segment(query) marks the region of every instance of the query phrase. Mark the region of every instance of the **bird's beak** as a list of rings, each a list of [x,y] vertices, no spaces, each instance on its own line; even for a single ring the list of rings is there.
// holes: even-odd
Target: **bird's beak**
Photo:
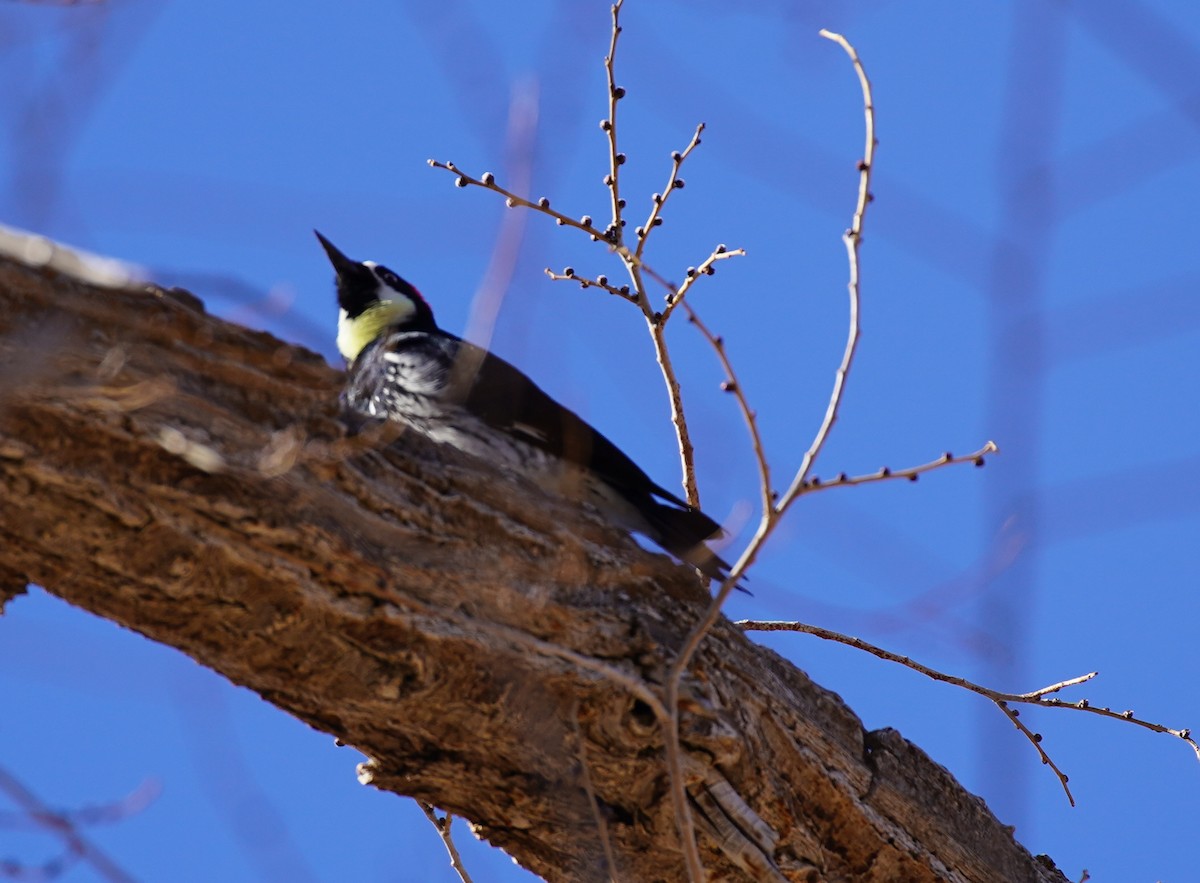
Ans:
[[[363,268],[361,264],[348,258],[318,231],[314,230],[315,234],[328,256],[339,277],[351,276],[361,272]]]

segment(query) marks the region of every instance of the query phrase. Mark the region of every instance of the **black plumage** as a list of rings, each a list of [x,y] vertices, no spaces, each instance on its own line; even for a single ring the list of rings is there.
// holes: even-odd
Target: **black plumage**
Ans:
[[[580,495],[624,529],[639,532],[712,578],[724,579],[730,566],[704,544],[721,533],[720,524],[657,484],[609,439],[551,397],[512,364],[437,327],[431,309],[415,288],[383,266],[352,261],[317,233],[336,271],[340,311],[339,346],[348,363],[349,379],[341,397],[346,408],[361,416],[398,420],[437,440],[522,473],[551,491]]]

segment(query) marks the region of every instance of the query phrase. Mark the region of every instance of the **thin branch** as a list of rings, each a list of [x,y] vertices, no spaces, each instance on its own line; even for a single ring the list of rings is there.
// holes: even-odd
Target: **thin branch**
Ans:
[[[721,260],[745,255],[745,250],[741,248],[730,250],[724,245],[720,243],[699,267],[690,267],[686,270],[684,283],[670,291],[666,297],[667,305],[662,314],[662,320],[664,324],[677,307],[682,304],[684,298],[696,281],[703,276],[710,276],[715,274],[714,264]]]
[[[1041,736],[1032,732],[1015,720],[1016,713],[1004,707],[1006,703],[1016,703],[1036,706],[1077,710],[1116,720],[1122,720],[1152,731],[1173,736],[1189,744],[1200,761],[1200,746],[1188,728],[1176,729],[1137,717],[1132,710],[1117,712],[1110,708],[1093,706],[1085,699],[1072,703],[1055,697],[1045,698],[1051,694],[1091,681],[1098,673],[1092,672],[1025,693],[1009,693],[982,686],[959,676],[947,674],[858,638],[820,627],[799,622],[742,620],[734,623],[745,631],[789,631],[800,632],[862,650],[881,659],[902,665],[937,681],[959,687],[989,699],[1004,711],[1027,736],[1059,776],[1070,799],[1070,793],[1066,786],[1066,778],[1046,757],[1040,746]]]
[[[759,470],[759,480],[762,496],[762,512],[771,510],[773,503],[770,470],[757,422],[756,413],[751,409],[743,387],[736,374],[727,354],[723,338],[711,332],[695,312],[690,305],[684,304],[688,319],[697,329],[713,348],[727,377],[720,387],[735,397],[751,438],[754,456]]]
[[[841,363],[836,371],[834,386],[824,419],[803,459],[790,487],[778,504],[779,511],[786,510],[802,489],[837,419],[848,376],[852,366],[859,338],[860,276],[859,253],[866,210],[871,199],[870,186],[876,144],[874,110],[870,81],[854,47],[841,35],[822,29],[820,35],[839,44],[850,57],[861,86],[864,101],[865,139],[864,155],[858,166],[860,174],[858,197],[851,225],[844,235],[850,269],[848,287],[850,306],[850,320],[848,337]]]
[[[602,274],[593,279],[577,275],[573,267],[566,267],[560,274],[546,267],[544,271],[549,278],[554,281],[570,281],[578,283],[584,289],[597,288],[635,304],[639,303],[638,298],[632,294],[629,285],[617,287],[608,282],[608,277]]]
[[[719,617],[723,605],[759,552],[803,484],[835,421],[859,337],[859,269],[858,252],[869,194],[870,176],[875,147],[874,112],[869,81],[856,52],[844,37],[822,30],[821,35],[839,42],[851,57],[863,89],[866,124],[866,145],[864,159],[859,163],[860,179],[858,199],[850,230],[844,235],[850,267],[849,295],[850,299],[850,327],[848,339],[825,418],[797,473],[790,491],[775,506],[765,506],[759,526],[750,542],[719,588],[705,613],[693,627],[668,672],[665,685],[666,704],[672,718],[666,737],[668,764],[671,770],[670,788],[674,810],[687,814],[679,820],[686,850],[695,848],[680,761],[676,755],[681,752],[679,737],[679,692],[683,675],[702,641]],[[770,497],[769,487],[765,492]]]
[[[448,171],[456,176],[454,184],[458,187],[477,186],[497,193],[505,197],[508,208],[523,207],[542,213],[554,219],[559,226],[569,226],[586,233],[595,240],[607,240],[605,233],[594,227],[591,216],[585,215],[577,220],[551,208],[549,200],[543,196],[535,202],[525,198],[497,184],[493,173],[487,172],[476,178],[460,170],[454,163],[449,161],[443,162],[431,158],[426,161],[430,167]]]
[[[1039,755],[1043,764],[1049,766],[1058,779],[1071,806],[1075,807],[1076,803],[1068,783],[1068,777],[1043,748],[1041,735],[1032,732],[1020,719],[1017,711],[1008,707],[1005,702],[995,702],[996,706],[1004,713],[1018,730],[1023,733],[1033,746]]]
[[[811,476],[801,487],[796,496],[832,488],[855,486],[893,480],[917,481],[920,475],[953,465],[970,464],[980,468],[985,464],[987,456],[999,453],[999,447],[992,441],[988,441],[983,447],[974,452],[957,457],[948,452],[936,459],[920,465],[894,470],[888,467],[884,467],[874,473],[852,476],[842,473],[832,480],[824,481],[816,476]]]
[[[674,369],[666,342],[664,324],[654,316],[647,317],[647,325],[651,338],[656,358],[668,392],[671,421],[675,430],[681,464],[682,482],[687,502],[693,507],[700,508],[700,497],[695,468],[694,446],[691,441],[682,399],[681,387]]]
[[[452,837],[451,826],[454,816],[448,812],[442,817],[438,816],[435,809],[432,805],[418,801],[420,808],[437,830],[450,856],[451,864],[463,883],[474,883],[466,870]]]
[[[652,194],[652,209],[644,226],[636,229],[638,243],[634,254],[639,258],[642,256],[650,233],[653,228],[662,224],[661,211],[673,191],[684,188],[684,181],[678,175],[683,163],[691,153],[701,142],[700,136],[705,128],[705,123],[699,123],[688,146],[681,152],[675,150],[672,154],[672,167],[667,185],[662,193]]]
[[[609,162],[610,170],[605,180],[611,199],[612,219],[608,239],[614,243],[622,243],[624,222],[621,215],[624,203],[619,194],[619,168],[625,161],[625,155],[618,152],[617,139],[617,103],[625,94],[625,90],[616,85],[614,68],[615,56],[619,36],[622,30],[619,23],[619,14],[624,0],[616,0],[611,9],[612,25],[609,51],[604,60],[608,90],[608,116],[600,125],[606,133],[609,147]]]
[[[584,232],[594,241],[603,241],[628,265],[634,267],[668,290],[674,290],[675,286],[614,237],[611,231],[602,231],[595,227],[593,219],[589,214],[575,219],[552,208],[549,199],[541,197],[534,202],[497,184],[493,173],[485,172],[478,178],[462,171],[453,162],[430,159],[426,162],[430,167],[445,170],[455,175],[455,186],[462,188],[475,186],[495,192],[505,197],[506,205],[511,208],[519,207],[529,209],[552,218],[558,226],[567,226]],[[642,309],[648,315],[652,315],[647,303]]]

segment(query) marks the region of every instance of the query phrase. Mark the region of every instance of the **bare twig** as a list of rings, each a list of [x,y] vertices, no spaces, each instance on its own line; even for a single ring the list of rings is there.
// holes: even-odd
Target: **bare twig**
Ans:
[[[832,480],[824,481],[816,476],[810,477],[798,491],[797,496],[831,488],[854,486],[892,480],[917,481],[920,475],[948,466],[963,464],[971,464],[981,468],[985,463],[987,456],[998,453],[1000,448],[993,442],[989,440],[982,448],[966,455],[955,456],[948,452],[936,459],[920,465],[899,469],[884,467],[873,473],[851,476],[843,472]]]
[[[860,175],[858,197],[851,224],[844,236],[850,271],[848,286],[850,305],[850,320],[848,337],[841,363],[836,371],[834,386],[824,419],[802,461],[790,487],[778,504],[780,510],[786,509],[804,486],[837,418],[847,379],[852,366],[859,338],[860,274],[859,255],[866,209],[871,200],[870,185],[876,145],[874,111],[870,81],[854,47],[841,35],[822,29],[820,35],[839,44],[850,57],[859,80],[864,101],[865,135],[864,154],[858,165]]]
[[[850,267],[849,293],[850,301],[850,326],[847,343],[824,420],[803,460],[790,489],[775,506],[765,506],[758,529],[714,597],[708,608],[685,640],[667,675],[665,686],[666,704],[672,717],[666,741],[672,798],[676,811],[687,813],[686,792],[678,759],[671,756],[680,754],[679,733],[679,691],[683,675],[700,644],[719,616],[724,603],[754,560],[785,511],[796,498],[825,442],[835,421],[857,345],[859,333],[859,267],[858,252],[869,194],[870,178],[875,146],[874,110],[869,80],[855,50],[844,37],[822,30],[821,35],[838,42],[850,56],[863,91],[866,126],[866,146],[863,160],[859,162],[860,178],[858,198],[850,229],[844,235]],[[685,835],[685,847],[696,848],[686,840],[690,835],[691,821],[690,816],[680,821],[681,830]],[[773,490],[768,485],[763,488],[764,499],[772,499]],[[760,476],[765,465],[760,463]]]
[[[667,306],[663,311],[661,320],[664,324],[676,308],[681,304],[694,283],[701,277],[714,275],[716,262],[733,257],[744,256],[746,251],[740,248],[731,250],[722,244],[717,246],[699,267],[690,267],[686,270],[684,282],[666,295]]]
[[[759,469],[759,481],[762,494],[762,509],[764,513],[771,510],[774,502],[771,496],[772,487],[769,464],[762,441],[755,413],[750,406],[744,389],[736,374],[727,354],[723,338],[711,332],[695,312],[689,304],[683,304],[689,320],[713,348],[721,364],[726,376],[721,388],[735,397],[750,435],[755,459]]]
[[[1052,759],[1042,746],[1042,735],[1033,732],[1020,720],[1018,712],[1010,707],[1004,702],[996,702],[997,707],[1005,714],[1017,729],[1025,735],[1037,752],[1043,764],[1049,766],[1058,779],[1071,807],[1076,806],[1075,800],[1068,784],[1068,777]]]
[[[442,817],[438,816],[435,809],[432,805],[418,801],[420,808],[437,830],[450,856],[451,864],[463,883],[472,883],[472,879],[466,870],[452,837],[451,826],[454,816],[448,812]]]
[[[1007,702],[1045,707],[1072,709],[1116,720],[1122,720],[1152,731],[1178,737],[1190,745],[1200,761],[1200,746],[1188,728],[1176,729],[1137,717],[1131,710],[1116,712],[1110,708],[1093,706],[1086,699],[1075,702],[1068,702],[1050,695],[1090,681],[1099,673],[1092,672],[1025,693],[1009,693],[982,686],[959,676],[947,674],[858,638],[802,622],[790,622],[743,620],[734,624],[747,631],[791,631],[804,633],[858,649],[882,659],[902,665],[939,682],[950,684],[980,695],[994,702],[1027,737],[1059,777],[1069,799],[1074,803],[1067,785],[1067,778],[1049,759],[1040,745],[1041,735],[1032,732],[1017,720],[1017,712],[1007,708]]]
[[[607,77],[608,95],[608,116],[600,125],[606,133],[609,147],[609,159],[610,171],[604,180],[611,197],[612,220],[609,229],[609,240],[614,243],[622,243],[624,222],[621,215],[625,204],[619,193],[619,168],[625,161],[625,155],[618,152],[617,135],[617,103],[625,96],[625,89],[616,86],[614,64],[618,39],[622,29],[619,23],[619,16],[624,0],[616,0],[611,9],[612,24],[610,46],[604,62]]]
[[[544,197],[531,201],[497,184],[493,173],[487,172],[476,178],[460,170],[454,163],[449,161],[443,162],[430,158],[427,162],[430,167],[449,171],[455,175],[455,185],[459,187],[476,186],[498,193],[506,198],[506,203],[510,208],[523,207],[545,214],[554,219],[559,226],[569,226],[588,234],[595,240],[605,239],[605,234],[594,226],[591,217],[586,215],[577,220],[551,208],[549,200]]]
[[[675,150],[672,154],[672,167],[668,182],[663,192],[653,194],[651,212],[644,226],[637,228],[636,233],[638,241],[635,254],[638,258],[642,257],[651,229],[662,224],[661,211],[673,191],[684,188],[684,181],[679,176],[680,167],[694,149],[700,144],[700,136],[705,127],[705,123],[699,123],[688,146],[681,152]]]
[[[583,289],[598,288],[635,304],[639,303],[638,298],[631,293],[630,286],[626,285],[618,287],[611,284],[606,275],[599,275],[594,279],[577,275],[573,267],[565,267],[561,273],[553,271],[547,267],[544,271],[551,280],[558,281],[570,281],[578,283]]]
[[[647,317],[647,324],[656,357],[668,394],[672,424],[675,430],[681,464],[682,482],[687,502],[693,507],[700,508],[700,496],[696,477],[694,447],[691,441],[682,399],[681,388],[670,357],[666,342],[663,323],[654,317]]]

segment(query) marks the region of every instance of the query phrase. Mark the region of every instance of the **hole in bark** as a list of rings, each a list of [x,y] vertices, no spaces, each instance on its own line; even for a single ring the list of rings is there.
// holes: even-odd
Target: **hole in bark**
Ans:
[[[641,700],[635,699],[630,710],[630,715],[636,725],[641,729],[650,729],[654,727],[655,721],[655,716],[653,711],[648,704]]]

